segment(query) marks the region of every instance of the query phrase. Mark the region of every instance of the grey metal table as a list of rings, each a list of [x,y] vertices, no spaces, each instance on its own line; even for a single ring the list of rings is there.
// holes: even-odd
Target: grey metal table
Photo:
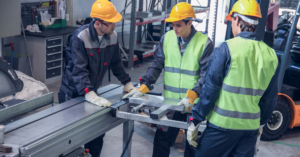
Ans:
[[[123,119],[115,118],[111,116],[111,108],[100,107],[85,101],[83,97],[79,97],[58,105],[8,124],[6,126],[4,145],[12,147],[14,153],[0,153],[0,156],[10,157],[29,156],[35,157],[56,156],[63,156],[75,150],[90,141],[124,122],[124,135],[123,139],[125,144],[129,137],[133,122]],[[96,92],[113,103],[120,101],[123,94],[123,86],[112,84],[101,88]],[[131,143],[130,143],[127,151],[124,156],[130,156]]]

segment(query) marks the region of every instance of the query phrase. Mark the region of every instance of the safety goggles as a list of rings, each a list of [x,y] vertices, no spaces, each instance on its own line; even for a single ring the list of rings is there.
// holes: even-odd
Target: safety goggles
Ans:
[[[104,21],[99,19],[94,18],[94,21],[98,21],[102,24],[108,27],[113,28],[111,27],[115,26],[115,23],[104,23]]]

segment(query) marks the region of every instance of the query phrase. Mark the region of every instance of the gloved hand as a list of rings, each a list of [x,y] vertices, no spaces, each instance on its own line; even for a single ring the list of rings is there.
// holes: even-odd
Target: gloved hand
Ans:
[[[258,137],[262,134],[264,125],[262,125],[259,127],[258,136],[256,137]]]
[[[197,139],[198,129],[200,125],[200,122],[196,127],[193,122],[190,122],[190,124],[187,131],[187,140],[189,144],[195,147],[197,147],[197,145],[198,145],[196,141]]]
[[[123,90],[129,93],[130,92],[133,90],[137,90],[136,89],[132,84],[130,81],[129,83],[128,83],[124,86]]]
[[[182,113],[183,114],[189,111],[193,108],[195,99],[199,97],[197,93],[192,90],[188,90],[186,94],[186,97],[181,100],[177,105],[180,106],[184,106],[184,111],[180,113]]]
[[[103,98],[98,96],[94,91],[92,91],[88,92],[85,96],[85,99],[89,102],[96,105],[103,107],[109,107],[113,104],[107,100]]]
[[[130,90],[132,91],[122,97],[122,99],[125,99],[130,97],[131,96],[132,96],[136,98],[136,97],[140,97],[144,95],[144,94],[149,92],[149,90],[147,86],[145,85],[143,83],[139,89]]]

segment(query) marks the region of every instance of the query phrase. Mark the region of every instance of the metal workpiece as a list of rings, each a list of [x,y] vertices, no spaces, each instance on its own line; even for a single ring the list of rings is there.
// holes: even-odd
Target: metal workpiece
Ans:
[[[188,124],[185,122],[178,121],[174,120],[170,120],[165,116],[159,119],[153,119],[148,116],[144,115],[128,113],[129,112],[118,111],[116,116],[119,118],[120,118],[137,121],[141,122],[145,122],[148,123],[161,125],[173,127],[177,128],[188,129]],[[203,125],[201,124],[198,131],[203,132],[206,127],[206,125]]]
[[[141,104],[135,107],[130,111],[134,113],[135,113],[142,109],[144,106],[145,108],[144,103]]]
[[[150,114],[150,118],[154,119],[158,119],[164,116],[170,111],[171,111],[170,108],[170,106],[164,105],[162,106]]]
[[[177,111],[184,111],[184,106],[177,106],[178,102],[180,101],[179,99],[165,98],[161,96],[147,95],[146,93],[144,96],[137,98],[130,97],[129,99],[129,103],[136,104],[140,104],[144,103],[145,106],[149,106],[159,108],[163,106],[168,106],[168,110],[169,109]]]
[[[145,94],[144,96],[137,98],[130,97],[129,99],[129,103],[118,103],[120,104],[114,106],[113,112],[113,116],[120,118],[125,119],[143,122],[161,125],[173,127],[187,129],[189,125],[185,122],[178,121],[174,120],[169,120],[166,115],[168,112],[173,111],[183,111],[185,107],[181,106],[177,106],[177,105],[180,100],[178,99],[165,98],[161,96],[157,96],[149,95]],[[146,107],[153,107],[157,109],[149,115],[151,116],[136,114],[136,112],[131,113],[134,110],[128,111],[129,106],[134,106],[134,104],[136,105],[135,110],[137,110]],[[206,123],[201,123],[201,124],[198,131],[203,132],[206,127]],[[123,107],[123,109],[120,108]]]
[[[42,107],[46,105],[52,104],[54,100],[54,94],[51,92],[40,97],[25,101],[15,105],[7,107],[1,110],[0,111],[0,123],[4,122],[14,117],[28,112],[38,108]]]

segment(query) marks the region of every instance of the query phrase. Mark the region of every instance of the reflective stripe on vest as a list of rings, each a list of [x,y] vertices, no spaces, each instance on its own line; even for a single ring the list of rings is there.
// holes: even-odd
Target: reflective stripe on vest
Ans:
[[[207,117],[210,123],[223,128],[235,130],[255,130],[259,128],[260,124],[260,111],[259,102],[275,73],[278,63],[277,56],[273,49],[261,42],[238,37],[227,41],[231,57],[231,64],[227,75],[223,81],[222,90],[221,88],[219,99],[217,100],[213,109]]]
[[[178,44],[177,37],[173,30],[166,33],[164,41],[164,49],[163,47],[165,57],[164,80],[164,96],[166,97],[173,98],[177,99],[184,98],[186,93],[188,89],[193,89],[200,77],[200,67],[199,62],[205,48],[208,37],[198,32],[194,35],[188,44],[188,45],[182,57]],[[196,99],[195,103],[198,101]]]
[[[233,93],[238,94],[248,95],[257,96],[262,96],[265,91],[266,90],[256,89],[249,88],[237,87],[231,86],[224,83],[223,82],[222,89],[222,90]]]
[[[178,73],[189,75],[192,76],[196,76],[200,75],[200,69],[199,69],[195,71],[185,70],[179,68],[169,67],[165,67],[165,69],[163,69],[167,72]]]

